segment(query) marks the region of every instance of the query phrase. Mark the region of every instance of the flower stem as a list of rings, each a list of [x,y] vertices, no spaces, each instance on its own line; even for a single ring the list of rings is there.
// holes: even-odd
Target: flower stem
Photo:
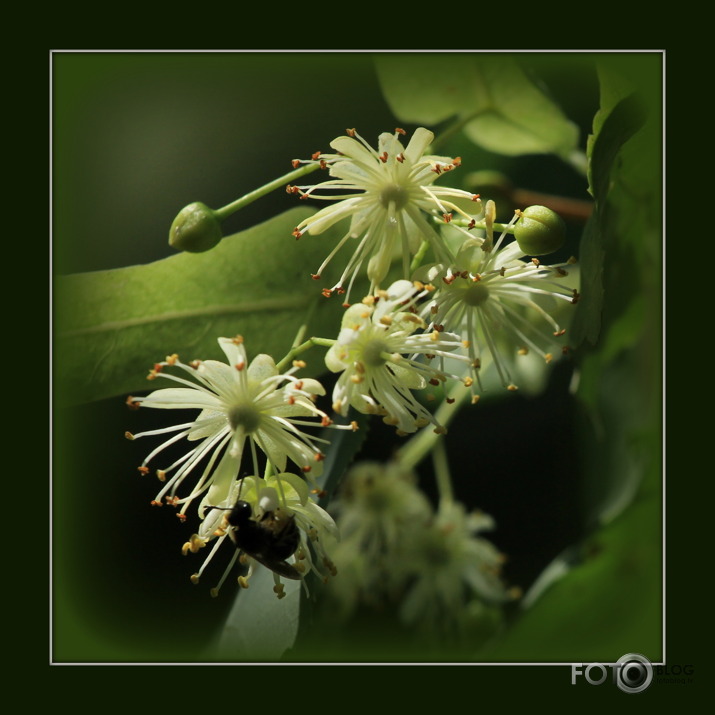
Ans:
[[[421,244],[412,261],[410,268],[410,274],[414,273],[415,270],[422,265],[422,262],[426,253],[429,248],[429,242],[425,240]]]
[[[442,131],[439,136],[434,139],[429,151],[433,152],[442,144],[447,141],[453,136],[460,132],[465,125],[483,113],[483,110],[479,110],[470,114],[457,119],[450,125],[444,129]]]
[[[432,450],[432,457],[439,495],[440,499],[440,503],[451,503],[454,499],[448,460],[444,439],[436,441]]]
[[[314,346],[319,346],[330,347],[336,343],[335,339],[320,338],[316,337],[312,337],[300,344],[294,347],[287,353],[285,357],[275,364],[280,374],[296,357]]]
[[[315,171],[321,166],[316,162],[304,165],[295,170],[280,177],[251,192],[223,207],[215,211],[215,215],[218,220],[222,221],[240,209],[248,205],[254,201],[277,189],[281,188],[295,180]]]
[[[479,229],[486,229],[487,225],[486,221],[478,221],[474,223],[468,222],[464,219],[459,219],[453,218],[450,223],[464,227],[467,227]],[[503,223],[493,222],[492,225],[494,231],[501,232],[507,231],[509,233],[513,233],[514,229],[514,223]],[[434,217],[435,222],[443,226],[444,221],[437,217]]]
[[[412,469],[424,459],[432,450],[440,439],[442,435],[435,433],[433,426],[425,428],[412,437],[405,447],[397,452],[396,459],[405,469]],[[435,418],[439,424],[446,426],[451,420],[465,401],[471,397],[471,392],[460,382],[456,382],[449,392],[448,398],[443,402],[435,413]]]

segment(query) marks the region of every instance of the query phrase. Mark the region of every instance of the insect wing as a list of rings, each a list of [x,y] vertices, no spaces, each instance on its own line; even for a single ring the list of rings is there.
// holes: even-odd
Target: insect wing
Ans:
[[[257,561],[277,574],[286,578],[294,580],[301,580],[303,575],[293,566],[285,561],[273,561],[262,558],[256,555],[252,555]]]

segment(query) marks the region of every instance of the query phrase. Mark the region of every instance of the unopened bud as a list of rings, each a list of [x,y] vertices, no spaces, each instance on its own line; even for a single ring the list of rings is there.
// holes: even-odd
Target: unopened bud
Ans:
[[[543,206],[535,205],[527,208],[523,211],[514,228],[514,235],[519,246],[525,255],[536,256],[549,254],[559,249],[564,243],[566,229],[563,221],[557,213]]]
[[[195,202],[182,209],[173,222],[170,230],[169,243],[175,250],[191,252],[203,252],[214,248],[221,240],[223,236],[220,223],[214,211],[201,202]]]

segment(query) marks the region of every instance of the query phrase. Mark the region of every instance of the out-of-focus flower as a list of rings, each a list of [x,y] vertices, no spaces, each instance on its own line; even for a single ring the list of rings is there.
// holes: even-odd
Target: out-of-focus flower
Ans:
[[[383,602],[398,598],[404,586],[404,573],[395,566],[410,543],[416,539],[431,519],[432,507],[424,494],[418,489],[416,475],[394,463],[361,462],[355,465],[345,477],[339,497],[330,507],[335,511],[342,537],[333,554],[341,576],[330,584],[331,608],[335,609],[335,615],[340,618],[347,618],[360,603],[379,605]]]
[[[486,604],[500,604],[514,597],[515,592],[506,589],[500,577],[503,556],[490,542],[476,534],[493,528],[494,522],[488,515],[478,512],[468,514],[460,503],[442,499],[431,523],[421,530],[415,539],[409,544],[402,563],[409,585],[400,606],[400,617],[406,623],[418,625],[421,629],[438,631],[460,622],[468,614],[467,607],[473,599]]]

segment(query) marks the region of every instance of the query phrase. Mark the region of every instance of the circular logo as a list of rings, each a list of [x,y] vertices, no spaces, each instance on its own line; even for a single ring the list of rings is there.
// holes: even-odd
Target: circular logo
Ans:
[[[638,693],[644,691],[651,684],[653,677],[653,669],[650,661],[640,654],[626,654],[619,659],[616,664],[616,680],[618,688],[627,693]]]

